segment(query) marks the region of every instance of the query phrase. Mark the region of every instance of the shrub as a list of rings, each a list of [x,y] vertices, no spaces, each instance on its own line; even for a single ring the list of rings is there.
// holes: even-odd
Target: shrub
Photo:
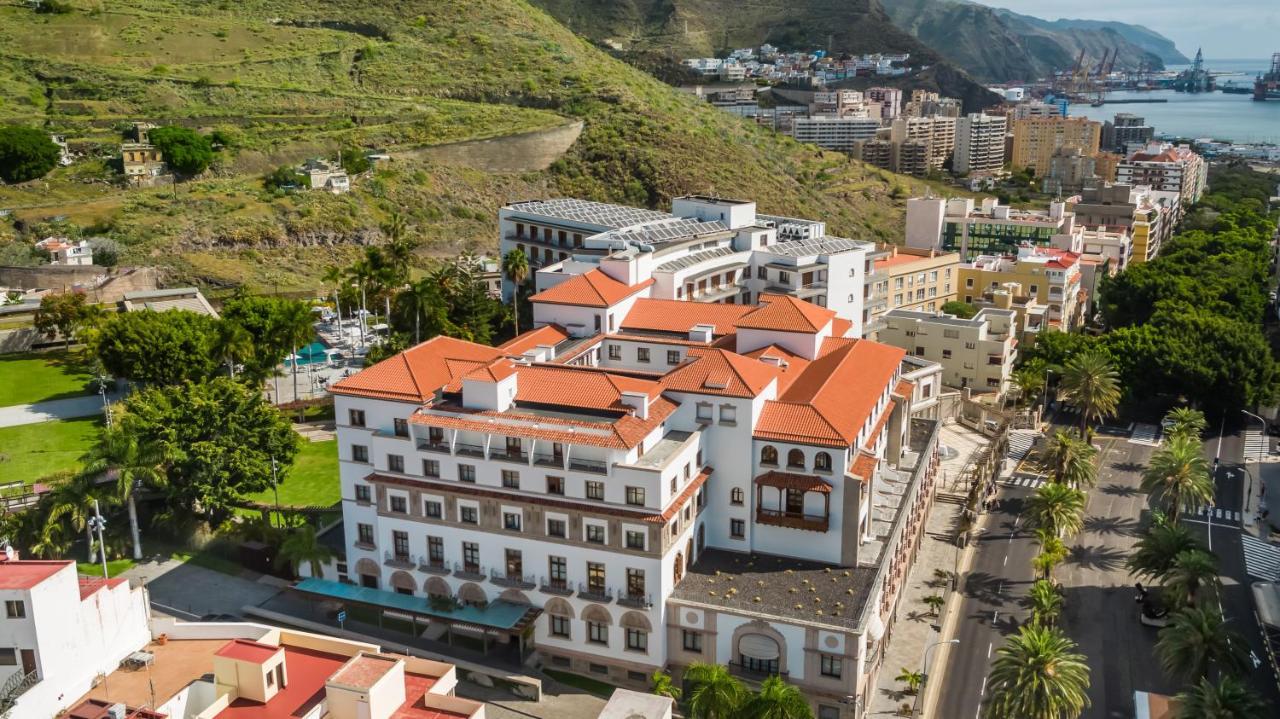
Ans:
[[[0,127],[0,178],[9,183],[23,182],[44,176],[57,165],[60,155],[60,149],[50,138],[47,133],[37,129],[23,126]]]
[[[165,162],[173,169],[184,175],[191,176],[198,175],[207,169],[213,158],[213,151],[211,139],[187,128],[175,126],[166,126],[152,130],[149,135],[151,141],[163,154]]]

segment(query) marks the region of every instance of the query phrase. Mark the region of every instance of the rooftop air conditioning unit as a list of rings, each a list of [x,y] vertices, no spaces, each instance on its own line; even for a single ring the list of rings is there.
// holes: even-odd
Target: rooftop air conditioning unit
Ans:
[[[107,713],[110,719],[126,719],[128,712],[126,705],[122,703],[117,703],[112,705],[107,709]]]

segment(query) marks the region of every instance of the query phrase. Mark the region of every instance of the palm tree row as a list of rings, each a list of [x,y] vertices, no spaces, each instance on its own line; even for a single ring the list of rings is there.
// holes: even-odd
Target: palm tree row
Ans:
[[[775,675],[767,677],[761,682],[758,691],[752,692],[723,665],[694,663],[685,670],[683,676],[688,692],[682,692],[663,672],[654,672],[650,689],[656,694],[666,696],[678,701],[684,697],[685,715],[691,719],[812,719],[813,715],[808,701],[798,688]]]
[[[1088,707],[1089,668],[1085,656],[1076,652],[1077,645],[1056,628],[1034,622],[1025,624],[998,649],[987,686],[990,696],[986,709],[987,719],[1075,719]]]

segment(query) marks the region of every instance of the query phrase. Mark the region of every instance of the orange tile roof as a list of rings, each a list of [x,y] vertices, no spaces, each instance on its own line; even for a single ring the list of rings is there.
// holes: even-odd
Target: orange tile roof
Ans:
[[[331,388],[332,393],[408,402],[423,402],[432,397],[435,391],[457,380],[477,366],[491,361],[504,354],[499,349],[444,336],[438,336],[361,371],[334,384]]]
[[[720,336],[732,333],[734,326],[742,317],[756,308],[749,305],[727,304],[645,298],[638,298],[621,324],[622,329],[680,333],[686,333],[696,325],[702,324],[715,326],[714,336]]]
[[[678,366],[664,376],[661,381],[664,389],[671,391],[739,397],[756,397],[780,375],[780,369],[761,361],[720,349],[691,349],[686,356],[686,362]]]
[[[621,402],[621,392],[638,392],[655,399],[661,392],[662,386],[657,381],[643,379],[586,368],[558,365],[534,365],[518,369],[516,402],[522,402],[594,409],[610,409],[624,411],[630,409]]]
[[[911,398],[913,395],[915,384],[907,380],[899,380],[899,381],[893,392],[894,395],[906,398]]]
[[[756,329],[804,333],[816,333],[824,327],[836,316],[836,312],[787,295],[762,294],[756,308],[739,319],[735,325],[739,329]]]
[[[874,447],[879,435],[890,418],[893,409],[896,404],[894,400],[889,400],[876,423],[868,434],[868,438],[864,444],[864,449],[871,451]]]
[[[766,403],[753,434],[757,438],[835,446],[850,446],[868,420],[886,386],[892,381],[905,353],[902,349],[866,340],[861,340],[837,348],[814,361],[777,400]]]
[[[477,366],[464,375],[464,379],[476,380],[488,382],[499,382],[518,372],[511,361],[505,358],[499,358],[489,363]]]
[[[860,452],[857,458],[854,462],[850,473],[866,481],[870,481],[879,462],[878,458],[873,455],[864,452]]]
[[[119,577],[104,579],[99,577],[85,576],[79,576],[78,578],[80,599],[83,601],[103,588],[115,588],[128,582],[127,578]]]
[[[777,393],[781,395],[800,376],[810,363],[808,359],[776,344],[772,344],[746,353],[744,356],[763,361],[767,357],[775,357],[781,360],[782,364],[779,368]]]
[[[774,470],[758,476],[754,480],[756,484],[782,489],[793,489],[806,492],[810,491],[822,493],[830,493],[833,489],[832,485],[818,476],[793,473]]]
[[[583,274],[575,276],[530,297],[528,301],[552,304],[562,304],[604,308],[609,307],[651,286],[655,281],[651,278],[632,287],[614,279],[598,269],[593,269]]]
[[[851,320],[835,317],[832,321],[831,336],[841,338],[845,337],[852,328],[853,324]]]
[[[0,561],[0,589],[7,590],[16,589],[20,590],[33,588],[66,567],[75,564],[70,560],[16,560],[12,561]]]
[[[565,340],[570,336],[565,329],[555,324],[550,324],[531,330],[527,331],[509,340],[497,348],[512,356],[516,356],[542,345],[554,346]]]
[[[632,414],[623,414],[611,422],[577,420],[522,412],[518,408],[500,412],[488,410],[474,410],[451,404],[438,405],[434,407],[450,415],[418,412],[409,419],[413,424],[523,437],[565,443],[629,450],[637,445],[676,410],[677,404],[661,397],[650,400],[647,419],[641,419]]]

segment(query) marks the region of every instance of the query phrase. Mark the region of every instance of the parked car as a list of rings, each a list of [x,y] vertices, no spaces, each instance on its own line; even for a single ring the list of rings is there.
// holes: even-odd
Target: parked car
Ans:
[[[1139,618],[1141,623],[1145,625],[1160,628],[1168,626],[1169,622],[1169,611],[1165,606],[1159,595],[1150,593],[1141,583],[1135,583],[1136,592],[1135,601],[1139,606]]]

